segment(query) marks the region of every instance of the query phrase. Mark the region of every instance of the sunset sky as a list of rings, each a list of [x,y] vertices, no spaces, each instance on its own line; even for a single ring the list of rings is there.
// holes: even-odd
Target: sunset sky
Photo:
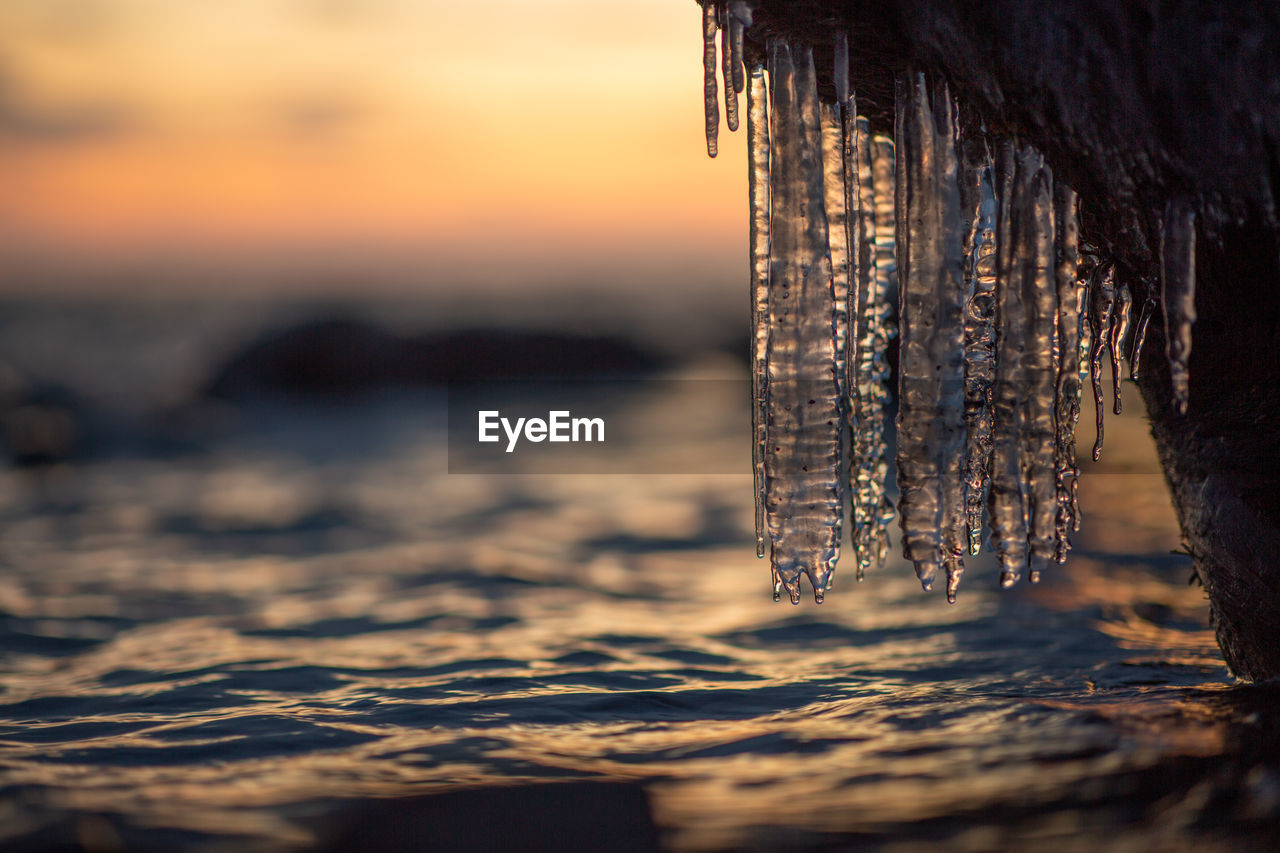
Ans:
[[[745,163],[741,133],[724,143],[718,160],[707,160],[702,142],[699,15],[693,0],[219,0],[3,0],[0,4],[0,187],[0,288],[23,289],[14,270],[118,270],[137,266],[345,272],[370,278],[531,279],[577,275],[736,276],[746,263]]]

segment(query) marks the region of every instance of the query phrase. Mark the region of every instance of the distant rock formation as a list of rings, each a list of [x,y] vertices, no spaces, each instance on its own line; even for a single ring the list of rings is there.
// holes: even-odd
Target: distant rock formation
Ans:
[[[447,382],[640,374],[653,370],[661,363],[656,357],[628,341],[610,337],[592,337],[565,333],[494,329],[453,330],[404,337],[367,323],[342,318],[309,323],[266,335],[242,349],[217,370],[206,387],[206,396],[228,400],[275,394],[303,397],[339,397],[391,386],[439,385]]]

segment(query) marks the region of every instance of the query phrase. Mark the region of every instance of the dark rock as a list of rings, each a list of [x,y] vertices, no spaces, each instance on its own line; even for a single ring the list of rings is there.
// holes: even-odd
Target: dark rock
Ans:
[[[265,394],[284,394],[307,397],[343,396],[390,386],[443,384],[453,381],[581,377],[613,374],[632,375],[653,370],[659,362],[638,346],[617,338],[580,336],[568,333],[491,329],[445,331],[412,337],[400,336],[370,324],[348,320],[332,320],[311,323],[265,336],[231,358],[215,375],[205,390],[208,396],[231,400]]]
[[[7,365],[0,363],[0,444],[12,464],[19,466],[42,466],[73,459],[85,453],[88,440],[86,425],[87,411],[71,392],[61,387],[30,382]]]

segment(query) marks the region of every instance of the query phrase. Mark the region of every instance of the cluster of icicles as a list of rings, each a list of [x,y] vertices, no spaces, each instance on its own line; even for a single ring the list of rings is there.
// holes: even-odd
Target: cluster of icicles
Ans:
[[[1078,245],[1075,192],[1058,183],[1036,149],[1008,142],[993,152],[980,126],[960,122],[946,84],[913,72],[897,81],[895,139],[871,134],[849,87],[847,34],[834,38],[836,103],[820,102],[811,46],[782,38],[770,39],[765,62],[744,62],[744,32],[753,22],[749,3],[704,1],[703,18],[707,144],[715,156],[719,118],[717,70],[722,76],[728,127],[738,128],[737,94],[746,91],[751,219],[753,438],[757,555],[770,539],[774,597],[800,602],[800,576],[807,576],[819,603],[831,588],[848,500],[857,577],[886,558],[894,507],[887,494],[891,339],[898,338],[897,486],[902,546],[926,591],[942,569],[949,601],[955,601],[965,553],[979,554],[984,511],[1005,587],[1026,575],[1034,583],[1050,560],[1064,562],[1079,521],[1074,430],[1079,417],[1082,384],[1091,376],[1098,415],[1095,460],[1102,448],[1102,357],[1110,351],[1115,411],[1120,413],[1120,359],[1126,340],[1132,379],[1156,302],[1147,299],[1130,336],[1131,293],[1110,264]],[[1191,207],[1174,206],[1164,214],[1164,308],[1176,403],[1185,409],[1194,281],[1194,222]]]

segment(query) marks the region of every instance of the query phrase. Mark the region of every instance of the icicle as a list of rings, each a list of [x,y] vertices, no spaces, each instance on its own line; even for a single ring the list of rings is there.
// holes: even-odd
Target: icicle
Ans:
[[[1090,311],[1092,340],[1090,354],[1090,368],[1096,415],[1096,439],[1092,454],[1093,461],[1099,461],[1104,439],[1104,412],[1102,382],[1102,356],[1109,344],[1109,333],[1116,293],[1114,281],[1114,266],[1110,264],[1099,264],[1094,270],[1090,285],[1091,301]]]
[[[1019,158],[1019,176],[1025,170],[1029,176],[1029,193],[1015,229],[1021,232],[1018,247],[1021,261],[1025,304],[1030,325],[1023,365],[1028,386],[1022,443],[1028,502],[1029,580],[1034,584],[1057,550],[1057,475],[1055,407],[1055,389],[1058,360],[1056,333],[1058,306],[1054,264],[1054,227],[1052,178],[1040,155],[1027,148]]]
[[[980,550],[983,506],[987,491],[992,443],[992,389],[995,367],[995,202],[991,158],[985,140],[979,137],[965,144],[965,177],[961,186],[967,197],[963,206],[971,224],[967,238],[965,275],[967,297],[965,315],[965,418],[966,446],[964,466],[965,503],[970,554],[978,554]]]
[[[1027,573],[1034,583],[1051,558],[1063,562],[1079,520],[1075,434],[1085,373],[1091,374],[1099,418],[1095,460],[1102,446],[1101,353],[1111,351],[1116,413],[1120,408],[1119,363],[1132,306],[1128,288],[1115,284],[1115,268],[1079,248],[1075,193],[1055,184],[1041,154],[1006,142],[994,160],[977,122],[967,123],[963,148],[958,145],[956,107],[946,87],[918,73],[897,79],[894,141],[871,135],[848,84],[848,33],[837,34],[833,48],[835,105],[819,104],[812,47],[776,37],[768,45],[768,68],[743,64],[743,36],[753,14],[742,0],[702,2],[708,152],[716,156],[719,76],[723,79],[729,128],[737,129],[737,93],[746,91],[750,198],[753,470],[757,555],[769,537],[774,597],[799,602],[803,574],[820,603],[831,584],[839,551],[844,493],[848,491],[857,574],[886,557],[894,509],[887,497],[888,344],[900,334],[897,453],[903,551],[926,590],[945,568],[948,600],[954,602],[966,551],[979,552],[984,496],[1003,586]],[[1194,213],[1179,203],[1167,210],[1160,244],[1176,401],[1185,408],[1190,325],[1194,318]],[[1130,367],[1134,376],[1155,300],[1147,298],[1138,321]],[[716,64],[716,29],[720,29],[721,64]]]
[[[1056,453],[1057,480],[1056,561],[1063,564],[1070,548],[1069,533],[1075,527],[1078,469],[1076,465],[1074,432],[1080,416],[1080,305],[1082,292],[1078,280],[1078,225],[1075,192],[1060,183],[1055,189],[1056,284],[1058,304],[1059,359],[1055,407]]]
[[[841,128],[840,185],[845,194],[845,253],[849,262],[849,286],[845,291],[844,311],[849,324],[849,338],[845,347],[844,380],[846,411],[849,416],[850,437],[849,446],[851,460],[853,448],[852,436],[858,429],[855,380],[858,373],[858,344],[859,298],[863,289],[860,276],[868,273],[867,267],[869,251],[863,245],[863,230],[867,225],[868,210],[863,209],[863,195],[859,170],[860,153],[859,144],[860,140],[855,100],[851,98],[836,104],[836,112],[840,117]],[[856,501],[853,479],[849,479],[850,495]]]
[[[832,274],[825,214],[819,109],[811,48],[778,40],[769,45],[769,70],[773,91],[769,296],[768,301],[767,397],[766,508],[777,594],[785,587],[793,603],[800,601],[800,574],[808,575],[817,601],[823,598],[831,568],[838,556],[842,488],[837,476],[840,457],[840,409],[837,389],[833,315]]]
[[[741,55],[734,53],[734,44],[731,32],[732,27],[729,9],[722,0],[718,4],[718,15],[720,22],[720,48],[722,64],[722,79],[725,96],[725,107],[727,128],[732,132],[737,132],[739,125],[739,117],[737,93],[743,90],[739,87],[735,87],[735,76],[740,75],[742,71],[736,70],[741,64]]]
[[[1140,363],[1150,321],[1154,311],[1154,301],[1149,297],[1144,300],[1135,329],[1133,345],[1129,357],[1130,372],[1129,377],[1131,381],[1137,381],[1140,376]]]
[[[1123,345],[1128,333],[1132,300],[1131,294],[1127,284],[1122,284],[1117,288],[1109,339],[1113,383],[1114,415],[1122,415],[1121,384],[1121,365]]]
[[[848,376],[846,350],[851,345],[849,304],[852,266],[851,262],[850,223],[846,210],[849,199],[846,189],[845,164],[846,143],[840,107],[835,104],[825,104],[821,105],[821,137],[823,164],[824,206],[828,225],[829,247],[833,276],[834,315],[833,320],[836,358],[840,368],[837,373],[839,392],[842,398],[847,394]]]
[[[850,301],[854,272],[851,257],[849,210],[857,209],[849,206],[850,193],[846,185],[846,142],[840,105],[823,103],[821,107],[821,137],[823,164],[824,204],[828,226],[829,254],[832,266],[833,323],[838,394],[841,408],[840,424],[845,424],[852,413],[847,400],[850,377],[849,366],[853,356],[854,345]],[[847,462],[842,454],[837,470],[842,485]],[[833,584],[836,568],[833,563],[827,582],[828,589]],[[841,500],[842,514],[844,501],[842,496]]]
[[[750,87],[747,92],[747,113],[749,153],[750,247],[753,343],[751,355],[752,367],[752,386],[753,472],[755,503],[756,552],[761,559],[765,554],[765,490],[766,404],[767,388],[769,249],[769,123],[767,86],[764,67],[758,66],[752,69]]]
[[[849,63],[849,52],[848,33],[843,30],[837,33],[834,42],[833,69],[833,80],[838,104],[843,107],[848,103],[850,96]]]
[[[857,310],[859,315],[858,364],[854,385],[857,405],[855,455],[856,474],[854,543],[857,553],[859,578],[872,564],[881,564],[888,557],[888,528],[894,518],[894,508],[887,495],[888,462],[887,441],[890,369],[887,349],[897,329],[892,317],[898,289],[898,273],[895,244],[896,212],[895,146],[892,140],[880,135],[868,141],[869,131],[866,119],[858,118],[859,184],[863,199],[870,199],[870,209],[863,204],[864,235],[861,251],[866,251],[866,273],[861,276]]]
[[[869,226],[869,210],[863,208],[863,198],[869,199],[871,195],[862,193],[860,164],[865,162],[860,145],[865,146],[865,138],[861,137],[856,114],[856,99],[850,98],[837,104],[835,108],[840,117],[842,146],[840,186],[844,193],[843,199],[845,208],[844,229],[845,246],[848,259],[848,287],[844,295],[844,312],[849,324],[847,344],[844,353],[844,388],[851,431],[848,444],[851,459],[855,447],[852,436],[857,430],[856,392],[859,310],[859,300],[863,290],[861,277],[869,272],[870,247],[863,245],[864,232]],[[851,497],[856,501],[856,492],[852,476],[849,483]]]
[[[1012,143],[1005,143],[1000,150],[996,172],[996,184],[1000,189],[996,244],[996,355],[993,394],[993,442],[988,503],[991,537],[1001,569],[1000,584],[1009,586],[1016,582],[1027,562],[1027,523],[1019,439],[1023,420],[1022,354],[1027,348],[1024,338],[1029,326],[1021,284],[1021,265],[1017,263],[1015,223],[1026,202],[1029,183],[1018,174],[1017,161]]]
[[[901,251],[900,370],[898,472],[904,555],[913,562],[922,585],[928,589],[941,565],[948,571],[948,598],[952,600],[963,568],[962,557],[966,535],[960,477],[963,430],[963,342],[960,223],[952,107],[944,85],[931,106],[923,73],[900,83],[898,196],[906,202],[898,208],[900,244],[905,233],[905,251]]]
[[[1077,304],[1079,308],[1079,321],[1078,326],[1079,342],[1078,355],[1079,369],[1076,408],[1077,420],[1074,426],[1078,427],[1078,417],[1082,408],[1084,389],[1089,384],[1091,372],[1092,330],[1092,301],[1094,274],[1098,265],[1097,256],[1089,252],[1081,252],[1077,276]],[[1081,528],[1082,515],[1078,498],[1078,466],[1076,466],[1077,482],[1072,484],[1071,499],[1072,532],[1078,532]]]
[[[1086,250],[1081,256],[1078,273],[1079,277],[1080,298],[1079,335],[1080,340],[1079,353],[1080,372],[1079,379],[1082,390],[1088,382],[1091,374],[1092,328],[1092,301],[1094,274],[1100,264],[1096,255]]]
[[[717,155],[719,118],[718,89],[716,75],[716,39],[718,6],[715,0],[702,0],[703,6],[702,29],[704,44],[703,60],[704,72],[704,105],[706,125],[706,138],[708,155],[713,158]]]
[[[962,474],[965,445],[964,418],[964,339],[963,232],[968,223],[961,217],[959,187],[959,166],[957,157],[955,104],[945,83],[939,83],[932,104],[937,135],[939,227],[943,266],[936,284],[937,322],[932,343],[933,365],[940,375],[941,395],[937,422],[938,464],[941,477],[943,558],[948,578],[946,593],[949,602],[954,603],[964,567],[963,558],[968,539]]]
[[[1179,413],[1186,414],[1189,396],[1189,360],[1192,344],[1192,327],[1196,319],[1195,300],[1195,212],[1183,199],[1170,202],[1165,214],[1161,245],[1161,263],[1162,299],[1169,366],[1175,405]]]
[[[855,345],[850,349],[851,457],[849,473],[852,526],[851,539],[855,554],[858,581],[864,577],[866,568],[879,561],[887,548],[883,533],[884,480],[887,470],[884,446],[886,421],[885,404],[887,400],[885,349],[888,341],[885,332],[886,297],[876,266],[875,176],[868,120],[847,115],[846,132],[852,130],[852,138],[847,138],[846,176],[851,206],[851,239],[855,260],[850,305]],[[882,180],[892,183],[892,153],[886,159],[887,172]]]
[[[937,395],[932,380],[928,339],[933,329],[934,281],[920,270],[921,263],[939,265],[930,239],[936,239],[936,218],[924,203],[936,193],[933,148],[935,134],[922,74],[898,78],[896,95],[897,211],[900,278],[900,316],[898,450],[899,509],[905,557],[912,561],[922,585],[929,590],[941,563],[939,473],[929,442]]]
[[[740,0],[731,0],[728,5],[729,17],[730,44],[734,60],[732,68],[732,82],[734,91],[740,93],[744,91],[745,85],[745,69],[744,34],[745,28],[751,25],[753,17],[752,9],[747,3]]]

